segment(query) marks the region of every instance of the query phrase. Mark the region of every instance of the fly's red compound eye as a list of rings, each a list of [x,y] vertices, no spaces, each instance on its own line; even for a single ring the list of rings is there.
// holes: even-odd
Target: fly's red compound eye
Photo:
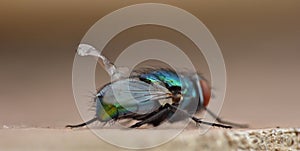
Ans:
[[[208,105],[211,95],[211,90],[209,86],[205,80],[200,80],[200,84],[202,89],[204,102],[203,103],[204,106],[206,107]]]

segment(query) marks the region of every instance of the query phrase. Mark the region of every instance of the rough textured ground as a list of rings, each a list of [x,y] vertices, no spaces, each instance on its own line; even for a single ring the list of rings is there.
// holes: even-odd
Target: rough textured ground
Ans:
[[[287,129],[279,128],[274,129],[241,130],[212,129],[204,135],[200,135],[194,130],[186,130],[173,140],[158,147],[149,149],[147,150],[227,150],[284,150],[282,151],[291,150],[300,150],[298,133],[300,129],[295,129],[291,128]],[[22,129],[8,128],[0,129],[0,150],[3,151],[52,151],[56,150],[73,151],[86,150],[84,151],[103,150],[127,150],[125,149],[114,146],[105,142],[100,139],[87,129],[74,130],[66,129],[52,129],[30,128]],[[106,131],[110,131],[114,133],[121,131],[116,129],[103,129]],[[146,143],[150,138],[141,138],[141,142]],[[150,133],[155,130],[144,130]],[[127,139],[131,139],[129,135]],[[134,133],[135,130],[131,132]]]

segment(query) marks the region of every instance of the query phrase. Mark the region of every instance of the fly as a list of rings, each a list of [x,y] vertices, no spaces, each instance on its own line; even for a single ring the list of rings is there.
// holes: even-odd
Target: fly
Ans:
[[[98,53],[96,56],[102,59],[105,67],[111,76],[117,75],[116,80],[103,86],[97,93],[94,99],[96,103],[96,112],[93,119],[77,125],[67,125],[68,128],[75,128],[84,126],[92,123],[96,121],[105,122],[113,121],[124,119],[137,120],[138,122],[130,126],[130,128],[136,128],[146,124],[157,126],[166,121],[171,122],[171,123],[184,120],[190,118],[196,123],[209,125],[217,127],[227,128],[238,127],[242,128],[247,127],[247,125],[234,123],[222,120],[215,114],[207,108],[211,94],[211,90],[204,78],[195,73],[182,72],[178,73],[170,69],[158,68],[160,69],[144,69],[135,73],[127,78],[120,78],[122,75],[114,69],[117,69],[105,58],[103,59]],[[193,114],[204,110],[216,119],[217,123],[208,122],[194,116]],[[96,52],[92,48],[88,47],[94,53]]]

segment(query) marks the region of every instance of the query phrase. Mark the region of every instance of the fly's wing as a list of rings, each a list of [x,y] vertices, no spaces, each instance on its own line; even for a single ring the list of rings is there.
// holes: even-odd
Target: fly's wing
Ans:
[[[139,80],[135,79],[124,79],[112,83],[103,88],[100,92],[101,95],[102,93],[102,102],[105,104],[112,104],[119,107],[120,111],[124,110],[124,112],[128,113],[128,111],[133,113],[142,114],[146,114],[154,111],[158,109],[161,105],[159,101],[164,99],[168,99],[170,95],[169,96],[170,93],[168,89],[160,85],[156,84],[149,84]]]

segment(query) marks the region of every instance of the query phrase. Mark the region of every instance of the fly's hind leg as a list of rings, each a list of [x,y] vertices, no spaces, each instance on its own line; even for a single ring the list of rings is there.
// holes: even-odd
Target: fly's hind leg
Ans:
[[[153,115],[149,117],[142,120],[142,121],[135,124],[131,126],[129,127],[131,128],[136,128],[141,126],[145,124],[153,124],[153,126],[158,126],[161,122],[165,120],[170,112],[170,110],[165,107],[161,107],[158,111],[155,111],[151,113],[149,113]]]
[[[98,120],[98,118],[96,117],[86,122],[80,124],[74,125],[67,125],[64,127],[69,128],[77,128],[85,126],[90,124]]]

